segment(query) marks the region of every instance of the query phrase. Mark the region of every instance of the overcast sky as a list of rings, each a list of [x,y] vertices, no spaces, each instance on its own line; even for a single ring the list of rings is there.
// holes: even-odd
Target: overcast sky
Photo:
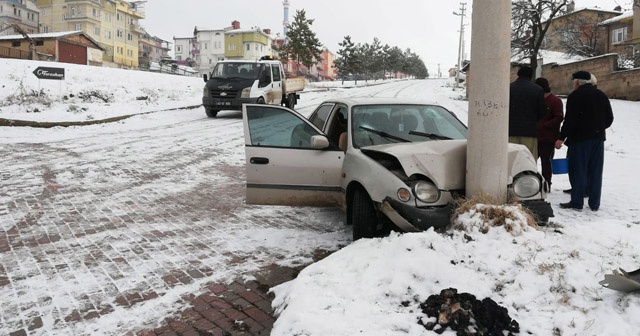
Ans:
[[[290,0],[289,21],[291,22],[297,10],[305,10],[308,19],[315,19],[311,27],[323,45],[335,54],[346,35],[351,36],[353,43],[371,43],[374,37],[380,39],[382,43],[398,47],[404,50],[408,48],[421,57],[432,77],[438,75],[438,66],[443,74],[450,68],[456,65],[458,55],[460,16],[453,15],[454,11],[459,13],[462,0],[406,0],[384,1],[356,0]],[[149,33],[172,43],[174,37],[192,37],[195,26],[211,29],[218,29],[230,26],[233,20],[239,21],[242,28],[258,27],[271,29],[273,34],[282,33],[284,13],[282,0],[234,0],[230,1],[210,0],[192,0],[181,2],[179,6],[173,0],[148,0],[145,5],[146,18],[142,23]],[[599,7],[603,9],[611,10],[618,4],[630,10],[632,0],[576,0],[576,7]],[[470,47],[472,1],[468,0],[465,21],[465,58],[469,59]]]

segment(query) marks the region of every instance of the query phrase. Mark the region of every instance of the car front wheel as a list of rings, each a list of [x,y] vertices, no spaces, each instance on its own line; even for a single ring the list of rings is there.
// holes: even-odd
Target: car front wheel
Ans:
[[[215,118],[216,117],[219,110],[217,110],[205,107],[205,112],[207,116],[207,117],[211,118]]]
[[[357,240],[361,238],[375,238],[378,225],[378,219],[377,212],[371,199],[365,190],[358,188],[354,193],[351,206],[352,206],[353,234],[353,241]]]

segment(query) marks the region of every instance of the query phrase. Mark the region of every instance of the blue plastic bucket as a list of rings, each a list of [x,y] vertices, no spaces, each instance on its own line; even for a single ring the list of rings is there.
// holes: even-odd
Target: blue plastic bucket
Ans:
[[[566,158],[562,158],[564,159],[552,159],[552,173],[555,174],[564,174],[568,173],[568,162]]]

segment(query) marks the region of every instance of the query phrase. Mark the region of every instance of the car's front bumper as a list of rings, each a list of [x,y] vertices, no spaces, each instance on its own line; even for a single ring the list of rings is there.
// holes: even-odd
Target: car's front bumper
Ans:
[[[382,202],[380,209],[393,223],[401,229],[407,232],[415,232],[424,231],[430,228],[438,229],[446,227],[450,224],[453,208],[451,204],[445,206],[424,208],[420,208],[407,204],[402,203],[387,196]],[[549,218],[554,216],[550,203],[543,200],[529,200],[519,202],[535,215],[538,224],[545,224]]]
[[[207,97],[203,97],[203,105],[206,107],[217,110],[237,110],[241,109],[243,104],[253,104],[257,103],[258,98],[229,98]]]
[[[408,232],[413,232],[424,231],[432,227],[436,229],[446,227],[450,222],[453,209],[451,205],[435,207],[421,208],[402,203],[389,197],[384,199],[380,209],[393,223],[401,229]]]

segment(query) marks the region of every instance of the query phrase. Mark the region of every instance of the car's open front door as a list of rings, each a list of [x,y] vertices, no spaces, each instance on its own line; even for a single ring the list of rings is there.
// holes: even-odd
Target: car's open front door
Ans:
[[[338,205],[342,196],[341,183],[341,174],[344,152],[329,146],[326,136],[305,118],[297,112],[278,106],[244,104],[243,110],[246,162],[246,204],[291,205],[330,206]]]

